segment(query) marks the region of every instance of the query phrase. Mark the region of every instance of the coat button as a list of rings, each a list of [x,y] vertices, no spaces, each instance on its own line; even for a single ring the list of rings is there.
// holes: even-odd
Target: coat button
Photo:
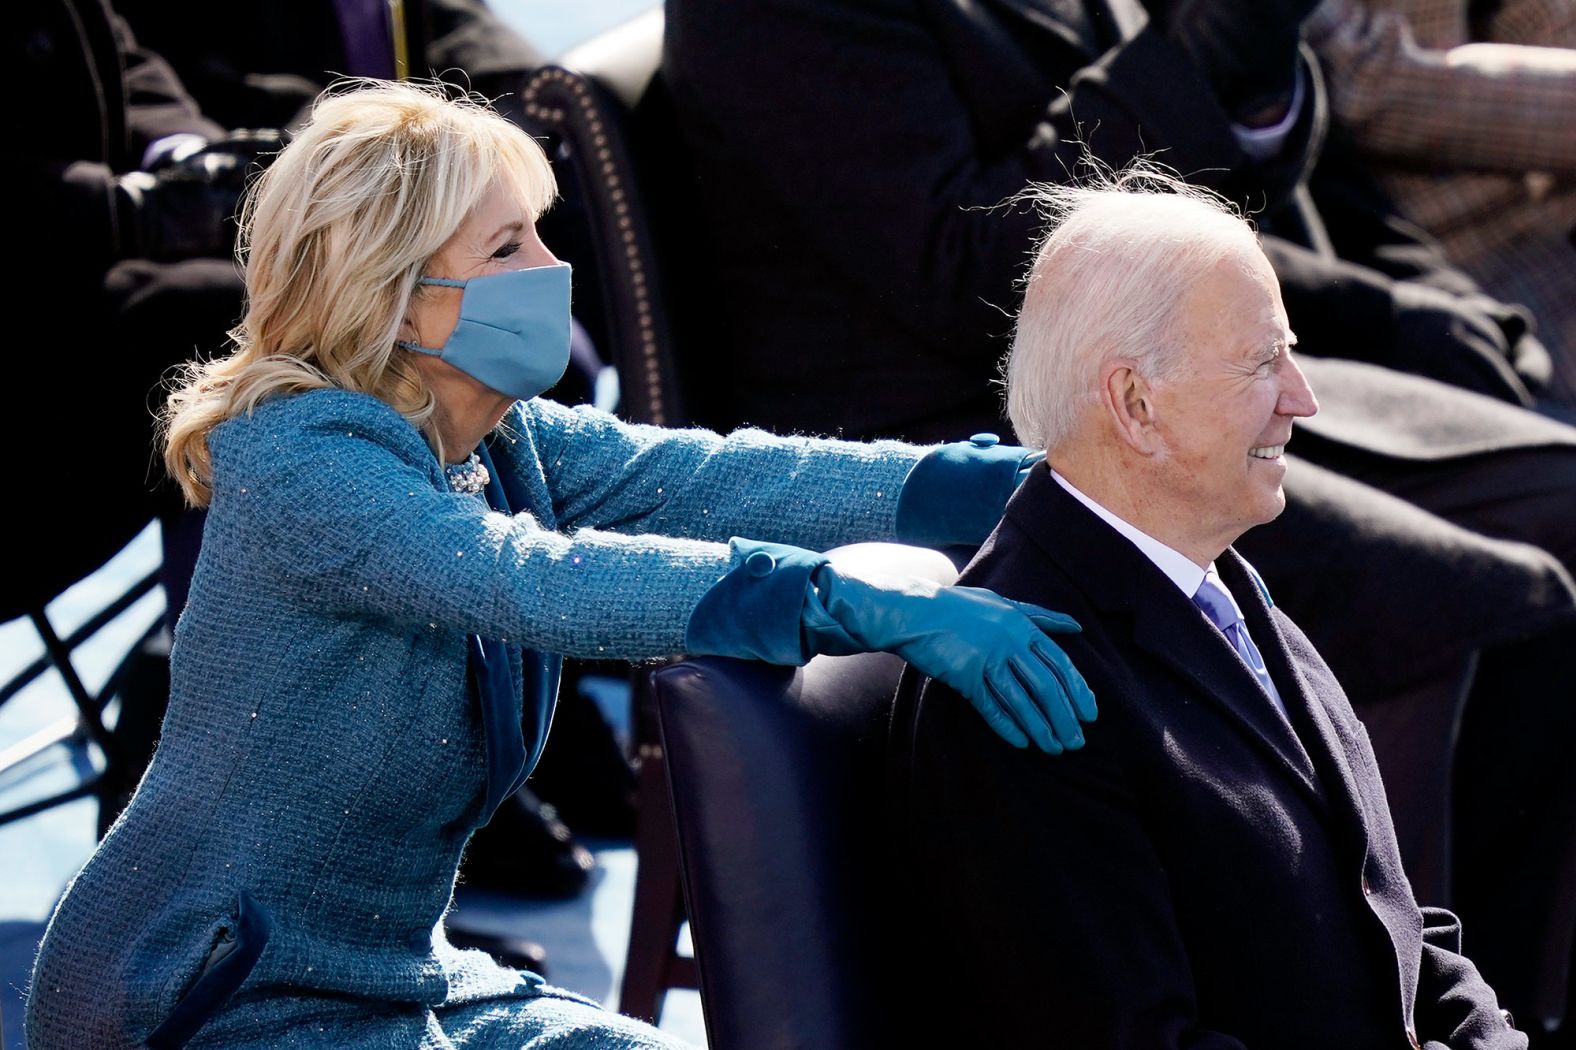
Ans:
[[[974,435],[969,438],[969,442],[974,446],[982,449],[992,447],[1000,443],[1000,437],[994,433],[982,432]]]
[[[758,550],[753,552],[745,559],[744,566],[747,572],[753,577],[760,578],[768,576],[776,567],[776,560],[768,551]]]

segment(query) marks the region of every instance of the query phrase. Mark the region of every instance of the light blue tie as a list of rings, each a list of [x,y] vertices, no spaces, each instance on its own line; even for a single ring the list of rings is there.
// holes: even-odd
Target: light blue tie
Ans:
[[[1225,636],[1255,676],[1282,715],[1286,715],[1286,709],[1268,672],[1261,653],[1248,634],[1242,615],[1233,598],[1215,571],[1210,569],[1192,600]]]

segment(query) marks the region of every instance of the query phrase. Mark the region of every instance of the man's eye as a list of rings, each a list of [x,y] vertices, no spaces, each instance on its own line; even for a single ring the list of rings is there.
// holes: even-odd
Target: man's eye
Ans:
[[[521,247],[520,241],[510,241],[501,246],[492,254],[492,258],[500,260],[509,258],[517,252]]]

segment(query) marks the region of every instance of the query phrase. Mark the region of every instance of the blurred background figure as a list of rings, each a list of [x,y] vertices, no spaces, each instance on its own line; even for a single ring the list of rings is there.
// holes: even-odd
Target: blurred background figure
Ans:
[[[1496,298],[1528,308],[1553,356],[1554,370],[1548,393],[1569,411],[1576,398],[1576,6],[1562,0],[1326,0],[1308,21],[1307,34],[1326,70],[1332,117],[1376,175],[1401,214],[1435,236],[1448,256]]]
[[[7,516],[5,538],[14,556],[8,576],[7,607],[46,600],[101,564],[155,518],[161,520],[164,548],[161,576],[170,609],[182,607],[200,541],[201,516],[183,510],[177,492],[156,465],[152,439],[161,376],[176,361],[218,352],[241,309],[242,287],[233,259],[234,213],[248,176],[281,142],[276,130],[230,130],[205,116],[164,60],[144,48],[104,0],[61,0],[12,12],[2,39],[7,67],[35,91],[13,116],[10,152],[0,177],[12,214],[13,244],[23,246],[10,276],[18,338],[35,391],[73,384],[73,394],[61,400],[33,394],[15,396],[21,430],[47,449],[50,476],[69,479],[81,498],[71,508],[91,517],[92,527],[63,529],[60,514],[41,510]],[[164,702],[166,639],[154,639],[138,659],[127,686],[138,694],[115,729],[126,774],[102,785],[103,827],[119,810],[151,752]]]
[[[166,59],[213,119],[240,125],[266,124],[290,128],[302,122],[318,92],[342,75],[383,78],[434,73],[491,97],[517,92],[522,75],[543,62],[542,54],[478,0],[425,0],[392,5],[384,0],[289,0],[261,5],[212,5],[179,0],[167,4],[143,0],[121,0],[116,6],[144,41]],[[397,7],[399,26],[388,14]]]
[[[1041,222],[1029,207],[997,208],[1031,181],[1066,182],[1088,161],[1121,168],[1141,153],[1250,205],[1268,242],[1307,352],[1379,363],[1526,405],[1547,371],[1547,357],[1516,312],[1486,299],[1440,257],[1368,208],[1360,167],[1320,154],[1328,123],[1318,68],[1298,56],[1298,24],[1313,2],[1199,4],[1105,0],[1072,3],[1014,0],[976,5],[940,0],[892,0],[856,5],[830,0],[795,6],[672,0],[663,66],[696,171],[728,354],[711,414],[775,426],[914,435],[975,429],[1000,421],[994,379],[1027,247]],[[839,388],[823,382],[826,364],[831,361],[856,381]],[[904,382],[918,368],[931,382]]]
[[[103,0],[62,0],[13,12],[3,37],[7,66],[37,90],[14,115],[10,154],[0,177],[13,208],[13,243],[26,246],[26,262],[14,264],[11,293],[30,308],[18,312],[18,345],[29,347],[29,367],[39,379],[58,376],[68,359],[91,361],[91,378],[66,406],[43,398],[19,398],[25,432],[40,437],[56,461],[82,480],[97,527],[61,543],[58,520],[47,514],[14,516],[15,541],[40,555],[20,563],[20,588],[50,593],[102,562],[154,516],[174,513],[177,502],[154,465],[151,442],[155,388],[166,367],[195,353],[215,353],[241,309],[241,284],[232,259],[235,207],[253,161],[278,147],[277,132],[230,131],[205,116],[166,63],[144,48]],[[176,524],[168,550],[172,608],[179,608],[196,539]]]

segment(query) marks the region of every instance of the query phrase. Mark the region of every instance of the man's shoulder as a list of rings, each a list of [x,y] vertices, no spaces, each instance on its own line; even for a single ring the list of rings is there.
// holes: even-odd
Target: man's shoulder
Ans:
[[[1052,557],[1051,539],[1033,536],[1009,518],[1001,523],[961,573],[957,584],[988,589],[1008,599],[1031,604],[1072,616],[1082,628],[1079,633],[1054,635],[1052,641],[1066,651],[1081,674],[1100,692],[1102,717],[1122,702],[1120,697],[1132,691],[1131,627],[1119,614],[1101,608],[1100,587],[1106,570],[1121,571],[1115,567],[1097,565],[1079,552]],[[941,695],[956,699],[945,684],[910,672],[905,675],[902,699],[916,707]]]
[[[1093,592],[1092,574],[1084,575],[1069,571],[1069,566],[1061,559],[1052,556],[1051,541],[1037,538],[1011,517],[1003,519],[959,575],[958,584],[990,589],[1009,599],[1056,607],[1053,602],[1086,605]]]

